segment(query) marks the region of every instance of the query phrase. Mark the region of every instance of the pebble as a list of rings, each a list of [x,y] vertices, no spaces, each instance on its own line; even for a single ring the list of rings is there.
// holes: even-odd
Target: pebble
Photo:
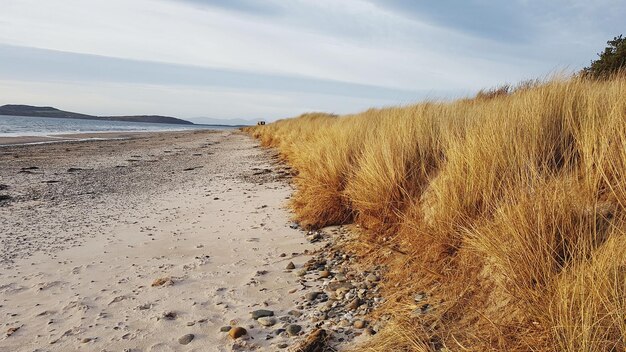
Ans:
[[[86,337],[88,338],[84,338],[80,341],[83,343],[87,343],[93,340],[91,339],[93,338]]]
[[[365,322],[361,320],[355,320],[353,324],[354,327],[358,329],[361,329],[365,327]]]
[[[319,277],[322,278],[328,278],[330,276],[330,272],[326,270],[323,270],[319,272]]]
[[[189,344],[195,337],[195,335],[193,334],[186,334],[179,338],[178,341],[180,344],[185,345]]]
[[[229,335],[232,339],[236,339],[247,334],[247,332],[245,328],[241,327],[234,327],[229,330]]]
[[[232,328],[232,326],[224,326],[220,328],[220,332],[229,332]]]
[[[360,304],[360,300],[357,298],[355,299],[353,299],[346,307],[351,310],[356,310]]]
[[[301,332],[302,328],[300,325],[295,324],[291,324],[286,327],[286,331],[289,335],[290,336],[296,336]]]
[[[253,319],[258,319],[262,317],[266,317],[273,316],[274,314],[274,312],[270,310],[260,309],[261,310],[256,310],[252,312],[251,313]]]
[[[305,295],[305,299],[310,302],[315,300],[318,296],[320,293],[321,292],[314,291],[312,292],[310,292]]]
[[[306,269],[300,269],[302,270],[298,270],[296,273],[296,275],[301,277],[306,275],[307,271]]]
[[[272,317],[261,317],[256,320],[260,323],[258,324],[260,324],[267,327],[272,326],[276,324],[276,319]]]
[[[292,310],[288,312],[288,315],[295,316],[293,317],[298,317],[302,316],[302,312],[301,312],[297,310]]]
[[[169,312],[165,312],[162,314],[162,318],[166,320],[172,320],[176,319],[177,315],[175,312],[167,311]]]
[[[368,276],[367,274],[366,280],[369,282],[375,282],[379,281],[379,277],[377,275],[373,274],[369,274]]]
[[[287,270],[291,270],[295,269],[295,266],[293,262],[289,262],[287,266],[286,267]]]

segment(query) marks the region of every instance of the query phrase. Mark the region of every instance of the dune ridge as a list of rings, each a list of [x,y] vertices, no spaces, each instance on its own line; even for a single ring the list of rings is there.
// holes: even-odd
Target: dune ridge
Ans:
[[[317,112],[245,129],[265,146],[276,148],[297,173],[293,181],[297,189],[290,203],[298,223],[314,228],[337,224],[355,223],[363,230],[354,248],[364,260],[383,264],[389,269],[383,284],[386,301],[379,313],[391,316],[390,324],[357,350],[478,351],[623,351],[626,344],[626,222],[626,186],[623,180],[626,162],[626,77],[622,75],[599,81],[580,77],[557,77],[544,82],[528,82],[515,87],[482,92],[474,98],[448,102],[431,101],[409,106],[377,109],[342,117]]]

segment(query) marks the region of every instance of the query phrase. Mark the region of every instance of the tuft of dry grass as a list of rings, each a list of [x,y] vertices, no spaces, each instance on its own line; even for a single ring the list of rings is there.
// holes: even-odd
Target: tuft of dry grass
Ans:
[[[557,78],[545,82],[529,81],[512,88],[508,86],[480,93],[476,98],[447,103],[433,101],[405,107],[372,109],[356,115],[340,116],[316,113],[245,129],[265,146],[277,148],[284,159],[296,169],[296,191],[291,203],[297,221],[311,228],[355,222],[365,229],[361,242],[367,242],[368,260],[375,260],[390,268],[383,286],[387,298],[381,312],[392,317],[388,325],[361,348],[373,351],[432,351],[448,349],[454,351],[531,351],[626,351],[626,103],[626,77],[622,75],[605,80],[591,80],[583,77]],[[412,298],[416,292],[425,291],[432,309],[422,315],[412,313],[418,305]],[[399,248],[392,256],[384,251],[371,251],[375,248]]]

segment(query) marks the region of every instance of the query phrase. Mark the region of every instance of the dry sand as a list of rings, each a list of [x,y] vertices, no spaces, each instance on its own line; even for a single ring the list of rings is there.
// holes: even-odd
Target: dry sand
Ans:
[[[250,318],[250,311],[261,308],[271,309],[279,316],[294,308],[294,300],[316,287],[306,288],[297,281],[297,276],[284,270],[288,262],[293,261],[298,269],[310,257],[302,253],[316,248],[305,240],[302,232],[291,228],[284,205],[291,192],[283,171],[271,164],[271,156],[248,137],[233,131],[198,131],[143,134],[124,140],[73,142],[0,148],[0,186],[0,195],[9,195],[12,199],[0,202],[0,313],[3,330],[0,336],[0,351],[229,351],[241,347],[245,349],[277,350],[279,344],[292,344],[295,339],[281,335],[265,340],[274,328],[264,328]],[[234,343],[219,329],[231,322],[247,328],[250,335]],[[196,336],[188,345],[181,345],[177,340],[186,333]],[[159,287],[150,286],[156,278],[170,278],[171,282]]]

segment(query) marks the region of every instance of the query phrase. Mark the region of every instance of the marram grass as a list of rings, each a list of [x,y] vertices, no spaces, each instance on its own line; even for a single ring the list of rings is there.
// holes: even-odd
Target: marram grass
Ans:
[[[626,79],[623,75],[600,81],[575,77],[525,85],[508,93],[499,91],[449,103],[428,102],[406,107],[374,109],[346,117],[315,113],[246,129],[265,146],[277,148],[284,159],[296,169],[295,184],[297,189],[291,203],[297,221],[311,227],[357,222],[365,230],[360,241],[368,243],[370,258],[390,268],[383,287],[387,299],[381,311],[391,316],[390,323],[358,350],[381,351],[445,351],[626,351]],[[414,309],[428,302],[433,308],[425,314],[411,314]],[[425,291],[427,300],[417,303],[413,300],[415,292]]]

